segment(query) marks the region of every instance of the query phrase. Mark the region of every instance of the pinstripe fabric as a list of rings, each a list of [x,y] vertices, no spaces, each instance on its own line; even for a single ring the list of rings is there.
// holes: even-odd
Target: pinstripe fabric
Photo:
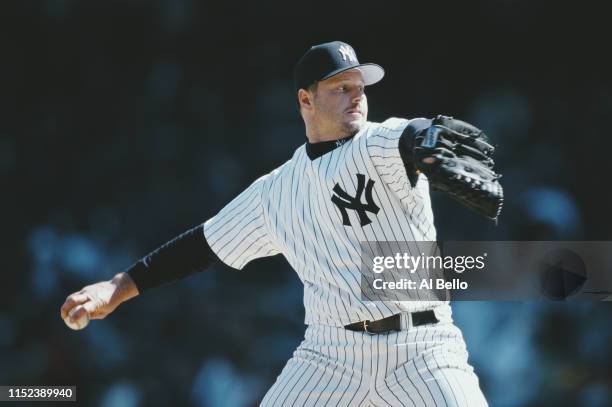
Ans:
[[[247,189],[221,210],[217,215],[206,222],[204,226],[204,234],[211,247],[220,259],[234,268],[241,269],[250,261],[257,258],[278,254],[278,250],[271,240],[267,232],[265,218],[261,200],[261,191],[265,176],[256,181]]]
[[[392,118],[382,123],[369,122],[357,135],[320,157],[309,159],[304,145],[297,149],[291,160],[255,182],[204,225],[205,236],[211,248],[227,264],[240,270],[253,259],[282,253],[297,273],[304,285],[305,322],[308,326],[304,339],[261,403],[265,406],[467,406],[474,407],[487,406],[468,360],[461,334],[453,324],[448,302],[430,301],[377,301],[362,294],[360,284],[361,242],[383,247],[405,241],[436,241],[427,178],[421,174],[414,188],[408,181],[398,148],[399,139],[409,120]],[[433,308],[441,324],[376,336],[348,331],[342,327],[356,321],[379,319],[399,313],[403,314]],[[368,201],[368,212],[344,207],[333,200],[351,198],[363,205],[363,198]],[[367,183],[366,198],[361,196]]]
[[[342,328],[319,325],[311,325],[307,328],[305,338],[262,401],[261,406],[360,406],[469,407],[483,407],[487,405],[480,389],[478,380],[467,360],[467,354],[461,333],[450,321],[431,326],[423,326],[394,333],[374,335],[349,331]]]
[[[433,241],[436,237],[427,179],[422,174],[415,188],[410,187],[398,149],[399,138],[409,120],[392,118],[382,123],[368,123],[354,138],[319,158],[310,161],[303,146],[297,149],[292,159],[266,176],[260,178],[204,225],[206,239],[219,258],[230,266],[239,269],[255,258],[282,253],[297,273],[304,284],[305,323],[342,326],[355,321],[380,319],[402,311],[414,311],[439,307],[448,307],[448,303],[425,301],[372,302],[373,298],[362,298],[360,287],[360,241],[366,241],[384,245],[399,241]],[[341,211],[332,201],[336,184],[350,196],[356,196],[358,187],[357,173],[373,182],[372,198],[380,209],[377,214],[367,213],[371,223],[362,226],[356,210],[347,210],[351,226],[343,225]]]

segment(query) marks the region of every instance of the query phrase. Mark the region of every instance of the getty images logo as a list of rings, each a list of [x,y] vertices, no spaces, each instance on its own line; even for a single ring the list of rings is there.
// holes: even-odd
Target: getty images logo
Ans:
[[[361,226],[369,225],[371,222],[365,211],[375,214],[377,214],[380,208],[375,203],[372,196],[372,192],[374,181],[369,179],[366,186],[365,175],[361,174],[356,174],[357,180],[357,189],[355,197],[352,197],[341,188],[337,182],[332,191],[336,194],[332,196],[331,200],[338,208],[341,212],[343,225],[347,226],[351,226],[350,220],[348,214],[347,209],[355,210],[358,214]],[[361,202],[362,197],[364,190],[366,202],[365,204]]]

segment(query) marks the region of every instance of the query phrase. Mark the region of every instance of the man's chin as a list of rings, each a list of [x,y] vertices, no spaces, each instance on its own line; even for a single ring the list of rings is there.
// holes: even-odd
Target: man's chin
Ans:
[[[346,131],[349,135],[353,135],[357,133],[364,127],[365,123],[365,119],[361,116],[360,118],[346,122],[344,126]]]

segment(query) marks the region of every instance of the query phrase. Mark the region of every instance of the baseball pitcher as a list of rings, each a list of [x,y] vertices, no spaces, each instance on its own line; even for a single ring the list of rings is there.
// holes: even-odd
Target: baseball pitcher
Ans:
[[[455,406],[478,407],[487,405],[472,367],[461,332],[453,323],[448,301],[379,301],[363,297],[360,287],[360,242],[436,241],[429,188],[443,191],[467,207],[495,221],[502,207],[503,193],[493,166],[493,148],[482,131],[468,123],[445,116],[412,119],[390,118],[381,123],[369,122],[365,88],[383,79],[384,71],[378,64],[360,63],[351,45],[336,41],[312,46],[295,65],[294,76],[296,96],[307,139],[286,163],[254,182],[212,218],[168,242],[109,281],[96,283],[68,296],[60,311],[67,323],[83,327],[88,319],[104,319],[121,303],[153,287],[205,270],[213,262],[220,261],[238,270],[256,258],[283,254],[304,284],[306,336],[263,399],[262,406]]]

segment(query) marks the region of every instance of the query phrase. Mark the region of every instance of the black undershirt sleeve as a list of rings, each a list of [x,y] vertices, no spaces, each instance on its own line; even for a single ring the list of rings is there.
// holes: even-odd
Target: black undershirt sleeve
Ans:
[[[412,154],[414,146],[414,137],[418,132],[431,126],[433,121],[430,119],[419,118],[411,121],[409,125],[404,130],[399,140],[398,148],[409,180],[412,187],[415,187],[419,175],[416,173],[416,169],[412,160]]]
[[[187,231],[155,250],[134,264],[126,271],[135,283],[140,293],[169,282],[173,282],[204,270],[212,263],[219,260],[217,256],[210,247],[205,238],[202,224]]]

